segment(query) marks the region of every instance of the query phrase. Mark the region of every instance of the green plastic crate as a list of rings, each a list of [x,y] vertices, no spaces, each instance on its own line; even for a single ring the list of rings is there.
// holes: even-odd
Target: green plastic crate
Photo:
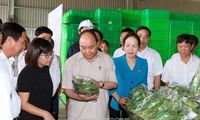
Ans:
[[[142,10],[131,10],[125,9],[121,9],[122,15],[122,20],[141,20]]]
[[[185,14],[185,20],[188,21],[193,21],[200,22],[200,14]]]
[[[143,20],[141,21],[141,25],[149,27],[151,30],[169,30],[169,25],[170,21],[168,20],[154,20],[150,19],[148,20]]]
[[[169,48],[169,39],[165,39],[161,40],[162,39],[158,40],[154,40],[150,38],[150,40],[148,44],[148,46],[154,49],[159,50],[168,50]]]
[[[141,21],[142,20],[154,19],[157,20],[169,20],[170,16],[170,11],[166,10],[162,10],[150,9],[146,9],[142,11]]]
[[[104,37],[104,39],[108,41],[110,43],[119,43],[120,39],[119,41],[120,37],[120,35],[122,28],[122,26],[98,26],[98,29],[103,33]]]
[[[75,41],[71,41],[63,40],[62,38],[61,47],[61,67],[63,72],[64,65],[66,61],[67,57],[68,49],[74,42],[75,44]],[[64,41],[66,42],[63,42]]]
[[[152,39],[150,40],[169,40],[169,31],[165,30],[151,30],[152,33],[150,38]]]
[[[170,29],[173,30],[182,30],[191,31],[192,32],[193,27],[192,26],[193,22],[189,21],[183,21],[175,20],[171,20],[170,23]]]
[[[116,49],[120,48],[121,47],[120,43],[109,43],[110,45],[109,49],[109,53],[112,57]]]
[[[97,23],[99,25],[105,26],[112,25],[120,25],[122,24],[122,20],[121,11],[119,10],[107,9],[103,8],[99,8],[95,10],[94,20],[96,24]]]
[[[192,34],[196,36],[197,36],[197,37],[200,41],[200,31],[193,31]]]
[[[169,33],[169,39],[172,40],[176,41],[177,36],[178,36],[185,33],[190,34],[192,34],[192,31],[186,30],[187,29],[183,30],[175,30],[171,29]]]
[[[170,13],[170,20],[177,20],[184,21],[185,19],[185,14],[177,13]]]
[[[126,19],[122,20],[122,26],[125,26],[137,28],[137,27],[141,26],[141,21],[139,20],[124,20]]]
[[[77,41],[79,36],[78,31],[78,26],[80,25],[76,24],[68,24],[64,25],[67,27],[65,28],[66,30],[65,29],[66,33],[62,33],[65,35],[62,35],[66,37],[63,39],[67,39],[69,41]]]
[[[195,22],[197,21],[193,22],[192,23],[192,31],[200,31],[200,22]]]
[[[78,24],[82,21],[88,19],[92,21],[94,21],[94,11],[88,10],[82,10],[72,9],[68,11],[66,11],[68,12],[63,15],[63,21],[61,22],[65,23]]]
[[[157,50],[157,53],[158,51],[160,55],[162,60],[163,66],[170,57],[169,54],[169,51],[167,50]],[[156,50],[156,49],[155,48],[155,50]]]

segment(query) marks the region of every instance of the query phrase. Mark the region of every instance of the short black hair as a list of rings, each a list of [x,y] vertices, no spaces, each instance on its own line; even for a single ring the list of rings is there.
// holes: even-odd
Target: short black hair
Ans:
[[[44,26],[42,26],[38,27],[35,31],[35,36],[38,36],[44,33],[49,33],[52,37],[53,35],[52,29],[51,31],[48,27]]]
[[[178,36],[177,37],[176,44],[180,43],[185,42],[191,45],[195,42],[193,41],[195,40],[191,39],[191,35],[186,33],[184,33]]]
[[[48,41],[42,38],[34,38],[31,42],[28,50],[27,51],[26,55],[25,56],[25,61],[27,65],[34,66],[38,66],[38,60],[39,56],[43,53],[45,54],[49,53],[53,51],[53,47],[51,43]]]
[[[149,35],[150,38],[151,34],[151,30],[146,26],[139,26],[136,31],[137,34],[139,32],[137,31],[144,30],[148,31]]]
[[[126,32],[130,33],[131,32],[135,33],[135,31],[133,29],[129,28],[125,28],[121,30],[121,33]]]
[[[109,42],[106,40],[102,40],[101,43],[101,44],[105,43],[109,48]]]
[[[197,46],[199,41],[197,37],[197,36],[191,34],[190,36],[190,40],[191,38],[193,40],[193,44],[196,46]]]
[[[18,24],[14,22],[7,22],[3,24],[2,35],[2,43],[1,44],[5,43],[5,42],[7,38],[7,37],[11,36],[15,41],[19,41],[18,40],[21,36],[23,31],[24,33],[26,31],[25,28]]]
[[[95,33],[96,32],[99,33],[101,40],[103,40],[103,35],[101,31],[97,29],[93,29]]]

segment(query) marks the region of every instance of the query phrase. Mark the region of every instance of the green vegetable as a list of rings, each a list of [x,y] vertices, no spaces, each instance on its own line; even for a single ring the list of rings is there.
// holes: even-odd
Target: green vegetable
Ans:
[[[191,82],[190,83],[189,89],[191,94],[194,96],[199,96],[200,94],[200,63],[197,70],[197,71],[193,77]]]
[[[76,92],[80,94],[91,95],[99,94],[99,88],[97,82],[95,80],[88,77],[82,76],[74,76],[72,82],[74,86]]]

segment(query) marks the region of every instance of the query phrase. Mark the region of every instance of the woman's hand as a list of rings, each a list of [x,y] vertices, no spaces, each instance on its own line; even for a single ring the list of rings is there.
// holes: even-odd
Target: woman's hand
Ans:
[[[127,97],[123,97],[125,98],[120,98],[118,102],[123,108],[124,106],[125,108],[126,104]]]

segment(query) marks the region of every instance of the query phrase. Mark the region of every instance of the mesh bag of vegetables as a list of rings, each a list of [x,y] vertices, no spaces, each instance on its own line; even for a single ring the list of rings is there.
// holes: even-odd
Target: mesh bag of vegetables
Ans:
[[[134,89],[130,94],[127,99],[126,108],[127,106],[127,111],[131,120],[193,120],[193,119],[197,120],[197,118],[200,118],[199,114],[200,108],[200,106],[198,100],[197,100],[191,96],[188,89],[182,86],[174,85],[176,86],[166,87],[162,87],[158,90],[152,91],[148,91],[143,88],[143,86],[139,86]]]
[[[197,71],[193,77],[191,82],[190,83],[189,88],[190,92],[193,96],[200,97],[200,63],[197,70]]]
[[[96,80],[93,79],[87,76],[73,76],[73,78],[72,82],[76,92],[80,94],[89,95],[98,95],[99,93],[99,88]]]

